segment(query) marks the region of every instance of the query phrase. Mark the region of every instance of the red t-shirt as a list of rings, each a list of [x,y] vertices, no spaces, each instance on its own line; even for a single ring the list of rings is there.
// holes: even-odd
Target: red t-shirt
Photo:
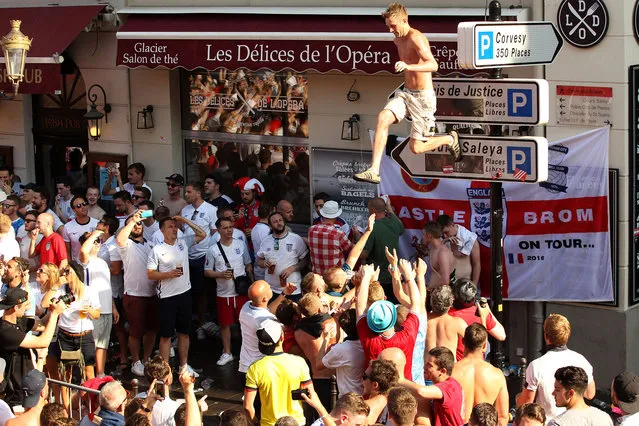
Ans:
[[[450,377],[443,382],[435,384],[443,394],[443,398],[438,400],[433,400],[434,426],[460,426],[464,425],[462,414],[464,407],[464,397],[461,385],[454,378]]]
[[[371,360],[377,359],[378,355],[386,348],[398,348],[402,350],[406,357],[406,363],[404,371],[404,377],[409,380],[412,380],[412,367],[413,351],[418,333],[419,323],[419,318],[414,313],[410,312],[402,326],[401,330],[396,332],[390,338],[386,338],[380,334],[373,332],[368,326],[367,321],[365,316],[358,320],[357,327],[360,340],[363,347],[366,361],[364,364],[368,366]]]
[[[449,312],[448,312],[450,316],[462,318],[465,322],[469,325],[476,323],[481,324],[481,318],[475,315],[477,309],[474,305],[469,307],[461,309],[457,309],[453,307],[450,308]],[[462,339],[458,338],[456,357],[457,361],[461,360],[463,357],[465,348]],[[486,325],[487,330],[491,330],[498,324],[491,312],[486,319]]]
[[[35,251],[40,257],[40,265],[47,263],[53,263],[59,266],[61,261],[68,258],[66,247],[63,238],[57,232],[53,232],[50,236],[42,239],[36,247]]]

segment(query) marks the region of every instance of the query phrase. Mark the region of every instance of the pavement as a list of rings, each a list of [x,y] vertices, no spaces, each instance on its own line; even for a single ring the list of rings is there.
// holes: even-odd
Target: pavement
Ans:
[[[223,410],[234,409],[243,410],[242,401],[244,381],[241,375],[238,371],[239,355],[241,343],[239,328],[233,328],[232,351],[234,361],[220,368],[216,363],[222,351],[222,343],[220,337],[209,337],[203,341],[198,341],[194,332],[191,336],[191,342],[189,354],[189,364],[201,375],[195,380],[196,394],[198,399],[207,394],[206,402],[209,408],[204,414],[203,418],[205,426],[216,426],[220,423],[218,416]],[[138,379],[140,393],[146,390],[149,384],[145,378],[136,376],[128,369],[121,374],[117,375],[117,360],[107,363],[106,371],[122,382],[127,389],[132,390],[131,380]],[[176,399],[184,397],[176,374],[174,374],[171,389],[171,398]],[[202,389],[202,382],[206,379],[213,379],[212,383],[208,389]],[[177,358],[171,358],[171,364],[175,372],[177,368]],[[109,352],[118,353],[117,345]]]

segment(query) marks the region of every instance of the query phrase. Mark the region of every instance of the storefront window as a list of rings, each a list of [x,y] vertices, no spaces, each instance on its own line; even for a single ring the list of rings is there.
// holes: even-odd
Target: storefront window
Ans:
[[[309,152],[307,147],[258,144],[250,143],[226,142],[192,139],[185,139],[186,155],[186,181],[203,180],[207,174],[214,172],[223,178],[222,192],[232,198],[236,203],[240,203],[239,190],[233,187],[233,182],[245,176],[258,179],[266,189],[262,197],[262,201],[274,207],[279,200],[288,200],[294,207],[294,223],[310,224]]]
[[[182,120],[183,130],[211,132],[308,138],[308,84],[306,75],[291,71],[275,72],[268,70],[252,71],[244,69],[233,71],[222,69],[214,71],[199,71],[183,74],[182,83],[183,105],[188,106],[183,111]]]
[[[201,180],[208,174],[214,172],[223,177],[222,192],[239,203],[239,190],[233,187],[233,182],[246,176],[260,180],[266,190],[261,199],[273,207],[281,200],[290,201],[294,208],[294,223],[308,225],[311,219],[310,200],[308,134],[308,82],[305,74],[292,71],[275,72],[268,70],[253,71],[246,69],[231,70],[221,69],[213,71],[204,70],[181,73],[182,114],[187,180]]]

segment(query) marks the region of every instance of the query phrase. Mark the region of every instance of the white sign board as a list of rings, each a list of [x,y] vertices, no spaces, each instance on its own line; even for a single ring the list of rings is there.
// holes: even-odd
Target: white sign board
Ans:
[[[442,147],[437,150],[420,155],[413,154],[408,147],[408,139],[396,146],[391,153],[391,157],[396,161],[405,172],[414,177],[466,179],[496,182],[512,182],[533,183],[546,181],[548,174],[548,141],[542,137],[497,138],[461,135],[459,140],[462,150],[462,159],[456,163],[449,153],[447,147]]]
[[[558,85],[556,88],[556,118],[557,124],[573,125],[594,126],[598,127],[610,124],[611,120],[612,108],[613,92],[611,87],[575,86],[566,86]]]
[[[552,62],[563,44],[561,37],[552,22],[463,22],[458,25],[458,59],[461,68],[470,69],[475,69],[545,64]]]
[[[434,78],[433,82],[437,98],[437,108],[435,116],[438,122],[453,123],[517,124],[522,125],[530,125],[547,124],[549,116],[549,90],[548,81],[541,79],[485,79],[463,78]]]

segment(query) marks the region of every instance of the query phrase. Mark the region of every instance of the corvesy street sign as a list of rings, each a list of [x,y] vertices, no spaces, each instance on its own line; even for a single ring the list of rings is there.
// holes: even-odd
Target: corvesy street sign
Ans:
[[[535,125],[546,124],[549,118],[549,86],[547,81],[542,79],[485,79],[463,78],[434,78],[433,82],[437,98],[437,108],[435,116],[438,122],[453,123],[470,123]]]
[[[459,141],[462,151],[462,159],[455,163],[446,146],[441,147],[437,150],[420,155],[413,154],[408,147],[408,138],[392,149],[391,156],[405,172],[414,177],[465,179],[498,182],[514,182],[533,183],[546,181],[548,174],[548,143],[546,138],[540,137],[501,137],[497,138],[460,135]]]
[[[458,25],[458,59],[461,68],[475,69],[545,64],[551,63],[557,55],[563,44],[562,38],[552,22],[536,21],[532,22],[463,22]]]

